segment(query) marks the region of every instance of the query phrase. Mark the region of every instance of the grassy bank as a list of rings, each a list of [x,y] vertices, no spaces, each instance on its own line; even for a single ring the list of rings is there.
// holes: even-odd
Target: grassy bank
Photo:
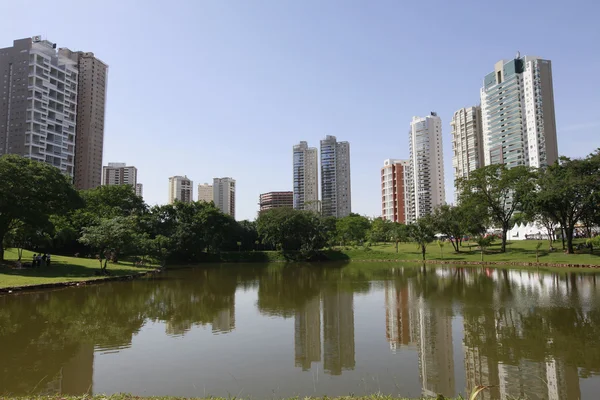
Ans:
[[[95,275],[99,272],[99,262],[94,259],[69,257],[58,256],[52,255],[51,267],[38,268],[16,269],[10,266],[11,262],[18,260],[17,249],[9,249],[5,251],[5,258],[7,262],[4,265],[0,264],[0,288],[29,286],[67,282],[84,281],[100,279],[104,279],[104,277]],[[154,268],[135,267],[132,262],[122,261],[117,264],[109,264],[108,269],[112,277],[125,276],[149,271]],[[24,249],[22,262],[31,262],[34,253]]]
[[[118,394],[116,395],[96,395],[92,396],[88,395],[78,396],[65,396],[61,395],[51,396],[38,396],[16,397],[4,397],[0,396],[0,400],[87,400],[201,400],[201,398],[167,397],[142,397],[124,394]],[[352,396],[330,397],[325,397],[321,398],[317,397],[308,397],[302,398],[296,397],[282,400],[297,400],[301,399],[310,400],[419,400],[401,397],[397,397],[385,395],[375,394],[376,395],[364,396]],[[209,397],[205,400],[232,400],[229,398]],[[440,399],[453,400],[450,398],[446,398],[442,396],[439,396],[434,398],[420,398],[421,400],[426,399]]]
[[[399,243],[397,254],[394,244],[387,243],[363,247],[341,247],[331,250],[323,250],[321,260],[340,261],[420,261],[422,257],[420,251],[414,243]],[[505,263],[536,263],[536,246],[539,241],[516,241],[509,244],[505,253],[500,253],[500,243],[495,243],[487,249],[484,255],[484,262]],[[213,262],[274,262],[299,261],[302,257],[297,253],[291,252],[285,253],[273,251],[254,251],[252,252],[225,252],[218,255],[210,255],[206,261]],[[544,242],[538,254],[539,263],[558,264],[571,264],[600,265],[600,250],[591,255],[587,249],[575,254],[564,254],[559,243],[555,244],[556,251],[548,252],[548,242]],[[466,243],[460,249],[460,253],[455,253],[451,243],[446,242],[441,250],[437,243],[431,243],[428,248],[426,256],[427,260],[480,262],[481,254],[477,246],[473,243]]]

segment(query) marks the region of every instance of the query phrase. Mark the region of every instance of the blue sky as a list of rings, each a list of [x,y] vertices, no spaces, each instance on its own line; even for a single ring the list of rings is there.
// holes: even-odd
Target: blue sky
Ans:
[[[352,211],[374,217],[380,214],[379,174],[384,158],[408,158],[408,133],[410,117],[436,111],[442,117],[447,199],[453,199],[449,119],[458,108],[479,104],[479,89],[484,75],[491,71],[495,62],[517,54],[539,56],[553,61],[554,90],[560,154],[574,157],[583,156],[600,146],[600,24],[600,1],[441,1],[266,0],[114,1],[20,0],[1,3],[0,47],[12,46],[12,40],[40,34],[62,47],[91,52],[110,65],[105,133],[104,162],[125,162],[138,168],[138,180],[144,184],[144,198],[149,204],[166,203],[168,176],[186,174],[196,183],[211,182],[213,177],[233,176],[237,181],[237,220],[255,218],[259,193],[276,190],[292,190],[292,145],[303,139],[315,147],[328,134],[351,142]]]

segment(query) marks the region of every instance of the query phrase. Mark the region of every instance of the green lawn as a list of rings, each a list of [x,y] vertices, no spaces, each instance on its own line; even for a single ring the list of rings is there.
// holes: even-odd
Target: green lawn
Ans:
[[[15,269],[5,265],[0,265],[0,288],[25,286],[54,283],[63,282],[84,281],[98,279],[103,279],[103,277],[94,275],[99,271],[99,262],[94,259],[69,257],[58,256],[52,255],[51,267],[39,268]],[[107,268],[112,276],[120,276],[129,275],[152,270],[152,268],[136,267],[130,262],[120,261],[118,265],[109,263]],[[9,249],[5,251],[5,259],[9,262],[16,261],[18,257],[16,249]],[[33,253],[24,249],[22,262],[31,262]]]
[[[202,400],[199,398],[194,398],[172,397],[168,396],[164,397],[142,397],[124,394],[118,394],[114,395],[96,395],[92,396],[88,395],[78,396],[64,396],[60,395],[52,396],[38,396],[18,397],[4,397],[0,396],[0,400],[55,400]],[[412,400],[407,398],[378,394],[367,396],[352,396],[330,397],[318,398],[320,397],[309,397],[301,398],[297,397],[288,399],[286,400]],[[227,398],[211,397],[205,400],[231,400]],[[437,397],[439,399],[453,400],[451,398]],[[421,400],[426,399],[437,399],[435,398],[420,398]],[[418,399],[411,399],[414,400],[420,400]]]
[[[421,260],[421,254],[415,243],[400,243],[397,255],[394,244],[383,244],[370,246],[370,250],[365,251],[363,247],[353,248],[341,248],[341,257],[346,257],[351,260],[359,261],[370,260]],[[513,263],[514,262],[536,262],[535,249],[538,241],[530,240],[509,242],[506,253],[500,253],[500,242],[495,243],[485,252],[484,261]],[[561,242],[554,243],[555,252],[548,252],[548,242],[544,241],[540,250],[539,263],[600,265],[600,249],[596,250],[592,256],[587,249],[575,254],[563,254]],[[465,243],[460,253],[455,253],[450,242],[445,242],[443,249],[443,259],[447,261],[481,261],[481,255],[475,243]],[[426,258],[430,260],[442,260],[442,255],[438,243],[431,243],[427,248]]]

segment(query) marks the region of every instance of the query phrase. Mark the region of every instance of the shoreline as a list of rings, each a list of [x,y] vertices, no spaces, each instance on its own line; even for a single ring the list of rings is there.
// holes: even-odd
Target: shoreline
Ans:
[[[92,279],[77,281],[73,281],[57,282],[42,284],[29,285],[0,288],[0,296],[3,295],[19,293],[38,290],[47,289],[63,288],[76,286],[77,287],[82,286],[95,285],[108,282],[125,281],[137,279],[158,274],[164,270],[160,268],[158,268],[153,270],[141,272],[133,274],[118,276],[114,276],[100,277],[96,279]]]
[[[424,260],[376,259],[346,260],[347,263],[357,262],[376,263],[400,263],[423,264],[452,265],[484,266],[501,267],[505,266],[510,267],[526,267],[568,269],[599,269],[600,265],[590,264],[527,262],[476,261],[458,260]],[[38,290],[96,285],[107,282],[124,281],[137,279],[155,275],[163,272],[166,268],[156,268],[156,269],[139,273],[112,277],[110,276],[78,281],[71,281],[9,287],[0,288],[0,295],[4,295]],[[207,264],[235,264],[246,263],[251,264],[264,262],[262,261],[230,261],[224,262],[174,265],[168,268],[173,270],[200,267]],[[318,264],[339,263],[341,260],[327,260],[325,261],[317,261]],[[289,263],[292,264],[297,262],[283,261],[270,261],[267,263],[285,264]]]

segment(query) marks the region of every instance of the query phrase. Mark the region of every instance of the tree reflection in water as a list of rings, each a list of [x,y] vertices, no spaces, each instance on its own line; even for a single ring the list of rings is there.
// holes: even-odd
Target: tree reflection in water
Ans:
[[[164,323],[167,335],[184,335],[196,326],[211,326],[213,333],[226,333],[235,329],[235,294],[237,289],[257,291],[257,308],[262,315],[294,320],[294,362],[299,371],[311,369],[313,364],[322,362],[324,371],[331,375],[339,375],[356,367],[355,333],[355,293],[372,295],[382,292],[381,302],[385,304],[385,327],[373,327],[373,336],[384,330],[392,352],[404,348],[418,352],[418,366],[423,394],[442,394],[452,396],[481,384],[493,386],[481,397],[489,399],[526,395],[532,398],[580,398],[579,379],[600,373],[600,307],[595,275],[474,268],[425,267],[361,268],[355,265],[335,267],[303,264],[291,266],[228,265],[169,272],[151,279],[0,297],[0,394],[52,393],[75,394],[90,392],[92,387],[94,351],[116,350],[131,346],[132,337],[149,321]],[[455,351],[452,322],[457,317],[462,317],[464,365],[454,365]],[[464,370],[467,388],[455,388],[455,375]]]

